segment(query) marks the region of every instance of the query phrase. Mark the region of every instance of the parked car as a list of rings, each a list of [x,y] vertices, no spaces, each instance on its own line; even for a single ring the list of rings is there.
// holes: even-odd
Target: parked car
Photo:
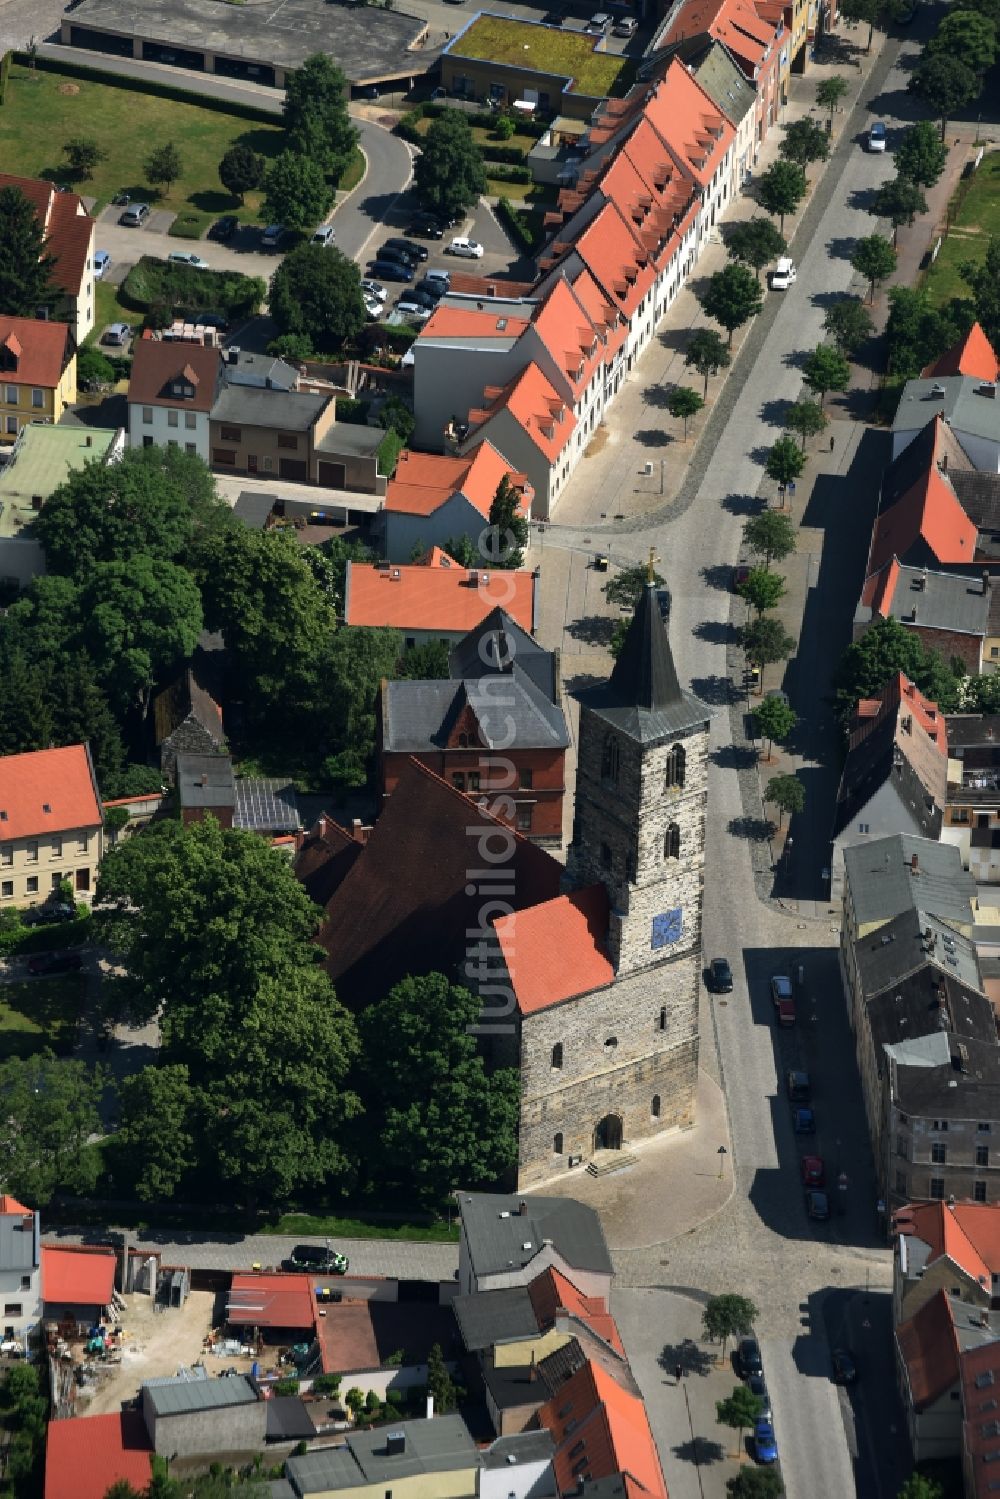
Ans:
[[[869,152],[882,153],[886,152],[886,127],[883,121],[874,121],[869,129],[867,139],[867,148]]]
[[[106,329],[101,341],[106,344],[118,347],[122,347],[128,344],[132,331],[129,324],[123,323],[113,323]]]
[[[376,299],[366,296],[364,296],[364,302],[366,317],[369,322],[375,322],[380,320],[384,312],[383,304]]]
[[[814,1155],[806,1155],[801,1159],[800,1169],[803,1185],[808,1188],[822,1188],[825,1183],[825,1164],[821,1157]]]
[[[444,296],[448,289],[439,279],[431,279],[426,274],[418,284],[418,289],[433,300],[435,305]]]
[[[858,1378],[856,1362],[851,1351],[844,1348],[833,1349],[831,1357],[833,1376],[834,1382],[838,1384],[854,1384]]]
[[[830,1216],[829,1198],[825,1190],[809,1189],[805,1193],[807,1215],[811,1220],[826,1222]]]
[[[772,1414],[769,1394],[766,1383],[762,1374],[758,1373],[750,1376],[747,1381],[747,1386],[751,1393],[761,1402],[760,1417],[770,1419]]]
[[[374,275],[383,281],[409,282],[413,280],[413,269],[401,261],[385,260],[379,260],[373,262],[370,268]]]
[[[261,247],[265,250],[275,250],[279,248],[286,235],[286,227],[281,224],[273,224],[265,227],[261,237]]]
[[[762,1362],[759,1344],[756,1338],[752,1336],[745,1336],[739,1342],[737,1355],[739,1371],[743,1379],[748,1379],[753,1375],[762,1375]]]
[[[145,203],[137,203],[128,205],[119,217],[118,223],[127,227],[141,227],[150,214],[150,206]]]
[[[450,273],[445,270],[428,270],[425,274],[421,284],[425,286],[434,293],[439,287],[441,296],[450,289]]]
[[[406,238],[394,237],[384,242],[382,253],[389,249],[399,251],[418,263],[422,263],[428,259],[429,252],[425,245],[415,244]]]
[[[208,262],[194,252],[172,252],[167,256],[168,264],[184,266],[200,269],[209,269]]]
[[[33,909],[29,916],[25,916],[25,924],[32,925],[54,924],[74,919],[76,915],[76,909],[71,903],[64,901],[47,902]]]
[[[333,225],[325,224],[318,227],[313,234],[311,239],[311,243],[326,247],[332,245],[335,239],[335,231]]]
[[[754,1433],[754,1450],[757,1462],[764,1464],[776,1463],[778,1459],[778,1452],[773,1425],[770,1419],[762,1417],[756,1423]]]
[[[228,320],[223,314],[211,311],[203,311],[195,314],[195,322],[197,326],[215,329],[220,332],[225,332],[229,326]]]
[[[798,1107],[793,1112],[793,1127],[795,1132],[799,1134],[814,1134],[816,1130],[815,1114],[812,1108],[806,1107]]]
[[[774,975],[771,981],[771,997],[776,1011],[778,1023],[786,1026],[794,1025],[796,1020],[796,1010],[791,981],[786,975]]]
[[[377,258],[386,261],[393,261],[406,266],[415,271],[420,263],[415,253],[411,253],[407,246],[401,247],[385,242],[377,252]]]
[[[112,256],[107,252],[99,249],[95,254],[94,261],[95,279],[102,279],[112,264]]]
[[[406,229],[405,234],[410,237],[418,237],[436,241],[443,238],[444,230],[441,222],[429,215],[414,218]]]
[[[64,954],[41,954],[31,957],[27,964],[27,972],[33,976],[45,976],[77,971],[82,968],[82,957],[76,953],[66,953]]]
[[[589,20],[585,29],[589,33],[602,35],[607,31],[612,19],[610,15],[603,13],[596,13]]]
[[[801,1070],[789,1070],[786,1077],[786,1088],[788,1097],[792,1102],[809,1103],[811,1098],[811,1084],[808,1072]]]
[[[349,1267],[349,1259],[345,1254],[325,1246],[301,1244],[294,1247],[288,1262],[295,1270],[313,1273],[332,1273],[340,1275],[346,1274]]]
[[[408,294],[397,302],[396,309],[401,315],[418,322],[424,322],[430,317],[431,313],[426,307],[410,298]]]
[[[708,972],[709,987],[712,992],[719,994],[731,993],[733,989],[733,980],[731,968],[728,960],[724,958],[716,958],[711,961]]]
[[[421,283],[405,293],[406,301],[416,304],[429,312],[435,310],[439,297],[426,289]]]
[[[222,242],[231,239],[239,227],[239,221],[235,215],[223,215],[211,227],[208,233],[208,238],[214,240]]]
[[[376,281],[366,278],[361,281],[362,292],[366,295],[380,302],[385,302],[388,297],[388,292],[386,288]]]
[[[637,20],[633,17],[625,17],[618,20],[613,27],[613,35],[621,37],[630,37],[634,35],[638,26]]]
[[[555,10],[549,10],[542,18],[542,24],[559,27],[562,26],[565,18],[562,12]]]
[[[752,570],[750,564],[738,564],[733,568],[730,585],[731,591],[736,592],[747,580]]]
[[[445,252],[463,258],[482,258],[484,251],[483,246],[474,240],[463,236],[452,238]]]
[[[772,289],[779,290],[786,290],[797,280],[797,270],[792,260],[788,257],[781,257],[777,262],[775,270],[771,273],[770,282]]]

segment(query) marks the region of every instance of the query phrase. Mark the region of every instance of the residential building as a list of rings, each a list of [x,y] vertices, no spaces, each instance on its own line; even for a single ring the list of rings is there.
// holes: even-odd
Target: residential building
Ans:
[[[947,803],[941,841],[958,846],[963,864],[978,884],[1000,883],[1000,715],[959,714],[947,716],[948,758]]]
[[[870,574],[866,580],[855,616],[854,639],[861,638],[871,623],[878,618],[892,618],[917,637],[926,649],[937,651],[946,661],[958,657],[971,675],[995,672],[1000,654],[1000,578],[994,587],[989,573],[903,565],[894,557],[878,572]]]
[[[346,625],[391,628],[401,632],[405,650],[437,639],[448,645],[457,644],[496,608],[503,608],[521,629],[530,634],[535,626],[536,574],[527,571],[468,569],[461,566],[436,547],[418,565],[347,562],[343,612]]]
[[[391,795],[411,755],[472,798],[495,798],[498,817],[541,843],[559,846],[562,840],[566,750],[570,741],[565,716],[560,705],[553,657],[542,649],[502,610],[496,609],[452,651],[450,678],[438,681],[383,681],[379,698],[376,735],[380,791],[383,797]]]
[[[218,751],[204,754],[182,751],[175,756],[175,787],[181,820],[186,824],[212,817],[224,828],[241,828],[273,839],[296,833],[301,829],[294,784],[271,778],[235,777],[231,757]]]
[[[116,1483],[127,1482],[138,1492],[145,1492],[152,1475],[152,1450],[141,1412],[132,1409],[110,1414],[50,1420],[46,1430],[45,1474],[44,1499],[63,1499],[70,1493],[77,1499],[103,1499]]]
[[[977,999],[968,1001],[968,995],[948,984],[948,1031],[894,1048],[888,1059],[887,1095],[890,1102],[887,1118],[886,1143],[892,1150],[891,1172],[885,1172],[886,1196],[890,1209],[909,1199],[967,1197],[978,1203],[1000,1202],[1000,1147],[992,1143],[1000,1133],[1000,1053],[995,1034],[984,1035],[994,1014]],[[967,1013],[959,1025],[960,1009]]]
[[[517,473],[489,442],[482,441],[463,457],[417,453],[405,448],[399,456],[392,479],[388,482],[382,516],[384,526],[383,549],[389,562],[408,562],[416,549],[425,550],[435,546],[447,549],[447,543],[461,537],[478,547],[494,498],[504,478],[518,494],[520,514],[530,520],[533,491],[525,475]]]
[[[165,689],[153,700],[153,718],[155,741],[160,757],[160,768],[165,779],[172,782],[175,776],[177,755],[182,752],[206,755],[212,755],[224,750],[226,741],[221,707],[204,687],[199,684],[192,668],[187,667],[171,686]]]
[[[555,1499],[557,1492],[552,1466],[553,1444],[548,1432],[539,1430],[498,1438],[480,1452],[483,1467],[480,1477],[479,1499]]]
[[[69,1322],[83,1329],[108,1318],[108,1310],[114,1301],[117,1260],[115,1250],[104,1246],[69,1246],[46,1244],[41,1250],[41,1282],[44,1320],[60,1323]]]
[[[66,880],[78,899],[91,899],[103,850],[103,811],[92,760],[87,744],[0,757],[0,908],[40,904]]]
[[[940,412],[976,469],[994,473],[1000,472],[1000,406],[998,381],[963,375],[945,375],[911,380],[904,387],[892,425],[892,455],[894,459],[913,441],[931,418]]]
[[[386,1494],[434,1495],[436,1499],[478,1499],[481,1456],[460,1415],[448,1414],[429,1420],[403,1422],[370,1430],[348,1432],[343,1445],[321,1448],[287,1459],[285,1472],[294,1496],[331,1495],[343,1492],[351,1499],[385,1499]]]
[[[958,375],[995,383],[1000,377],[1000,361],[979,323],[975,322],[963,339],[936,359],[922,371],[922,378],[929,379]]]
[[[725,45],[756,91],[756,127],[758,147],[777,120],[780,108],[785,101],[782,89],[790,66],[789,44],[784,25],[784,7],[754,4],[752,0],[681,0],[670,8],[663,28],[656,38],[657,47],[667,46],[694,35],[708,34]]]
[[[78,193],[58,190],[51,181],[25,178],[0,172],[0,189],[15,188],[30,201],[45,236],[44,252],[53,257],[52,281],[57,291],[56,302],[48,309],[39,309],[39,314],[68,324],[72,333],[72,347],[79,347],[94,326],[96,311],[94,258],[96,225]]]
[[[527,1289],[550,1270],[556,1271],[583,1297],[596,1298],[606,1308],[609,1301],[613,1270],[599,1217],[594,1209],[571,1198],[461,1192],[458,1196],[460,1223],[458,1286],[460,1295],[468,1296],[520,1287]]]
[[[843,901],[844,850],[866,839],[904,832],[935,840],[941,833],[948,778],[948,751],[944,717],[935,703],[925,698],[902,672],[888,683],[880,699],[863,700],[858,704],[838,792],[833,831],[831,869],[831,901]]]
[[[977,1369],[977,1357],[994,1362],[1000,1349],[1000,1316],[974,1308],[941,1289],[910,1318],[895,1328],[895,1348],[898,1385],[906,1417],[911,1449],[915,1463],[958,1457],[963,1448],[963,1371]]]
[[[966,1499],[988,1499],[996,1492],[995,1465],[1000,1458],[997,1443],[1000,1431],[997,1419],[997,1388],[1000,1383],[1000,1340],[966,1351],[961,1360],[963,1424],[961,1454]]]
[[[69,476],[89,463],[104,464],[116,461],[125,447],[125,431],[31,422],[21,426],[0,473],[0,577],[15,580],[21,588],[45,570],[44,552],[31,531],[32,522],[48,498]]]
[[[555,1444],[554,1467],[560,1494],[586,1493],[603,1481],[623,1477],[623,1493],[644,1499],[667,1499],[667,1488],[655,1442],[641,1397],[622,1388],[611,1375],[589,1360],[539,1412],[539,1423],[550,1432]]]
[[[3,1308],[3,1318],[0,1327],[4,1341],[15,1341],[26,1351],[40,1321],[42,1313],[40,1223],[38,1212],[25,1207],[9,1194],[0,1194],[0,1298]]]
[[[218,350],[193,343],[168,342],[145,336],[135,342],[128,398],[130,446],[181,446],[207,463],[211,461],[210,415],[221,379],[222,359]]]
[[[13,445],[23,428],[35,422],[58,423],[66,406],[76,400],[76,356],[67,324],[0,315],[0,445]]]
[[[544,113],[560,113],[571,119],[588,120],[598,102],[613,92],[625,65],[622,56],[607,52],[602,39],[579,31],[557,34],[537,22],[477,13],[446,45],[441,57],[441,85],[452,95],[531,114],[536,108]]]
[[[757,129],[757,90],[725,44],[706,32],[687,35],[665,46],[656,48],[640,65],[637,76],[640,82],[660,74],[669,60],[675,56],[693,73],[700,86],[734,127],[734,189],[741,187],[756,162],[760,147]]]
[[[978,1309],[991,1310],[1000,1298],[1000,1206],[963,1201],[907,1203],[894,1214],[893,1322],[897,1324],[910,1318],[940,1290]]]

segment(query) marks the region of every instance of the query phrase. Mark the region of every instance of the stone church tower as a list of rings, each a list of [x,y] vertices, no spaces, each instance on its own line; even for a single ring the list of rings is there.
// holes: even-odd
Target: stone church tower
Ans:
[[[680,686],[652,584],[641,597],[610,679],[581,697],[576,808],[564,896],[509,919],[505,948],[520,1015],[521,1107],[518,1180],[521,1187],[566,1170],[571,1158],[617,1149],[693,1120],[698,1062],[698,999],[702,965],[702,894],[706,820],[709,708]],[[547,990],[538,986],[538,964],[547,965]]]

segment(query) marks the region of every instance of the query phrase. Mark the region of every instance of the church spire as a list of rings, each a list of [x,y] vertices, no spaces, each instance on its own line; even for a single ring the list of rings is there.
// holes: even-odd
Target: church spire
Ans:
[[[608,685],[609,699],[617,706],[654,711],[682,703],[683,698],[657,596],[653,568],[654,558],[651,550],[647,571],[647,583],[640,596]]]

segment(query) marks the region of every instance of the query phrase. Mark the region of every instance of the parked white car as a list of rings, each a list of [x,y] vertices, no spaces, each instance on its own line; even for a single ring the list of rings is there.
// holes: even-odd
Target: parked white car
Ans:
[[[883,121],[874,121],[869,130],[867,144],[869,152],[882,153],[886,152],[886,127]]]
[[[446,253],[465,258],[482,258],[485,250],[481,244],[467,237],[454,237],[446,248]]]
[[[335,231],[333,225],[325,224],[318,227],[312,236],[312,243],[324,247],[328,247],[334,243],[335,237]]]
[[[208,262],[194,252],[174,252],[169,254],[167,258],[169,264],[181,265],[199,269],[209,269]]]
[[[377,281],[369,279],[362,279],[361,285],[364,295],[380,303],[384,303],[387,300],[388,294],[387,288]]]
[[[797,280],[797,270],[792,260],[788,257],[781,257],[778,261],[775,269],[771,275],[771,288],[777,290],[786,290]]]

